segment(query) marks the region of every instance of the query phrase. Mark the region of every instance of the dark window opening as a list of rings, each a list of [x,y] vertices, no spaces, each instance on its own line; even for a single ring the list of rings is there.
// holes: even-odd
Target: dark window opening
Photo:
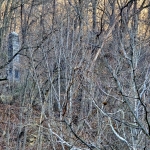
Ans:
[[[8,56],[9,58],[7,59],[11,59],[13,56],[13,47],[10,43],[10,45],[8,49]]]
[[[9,69],[9,75],[12,75],[12,69]]]
[[[19,76],[19,70],[15,70],[15,78],[17,78],[18,80]]]

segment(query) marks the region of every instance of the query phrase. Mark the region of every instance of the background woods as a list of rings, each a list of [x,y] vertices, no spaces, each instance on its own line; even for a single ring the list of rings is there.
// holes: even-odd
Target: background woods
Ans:
[[[61,150],[78,150],[83,149],[88,150],[123,149],[132,150],[150,149],[150,90],[149,80],[150,72],[150,49],[150,4],[149,0],[79,0],[1,0],[0,5],[0,103],[0,149],[15,149],[19,150],[31,149],[42,150],[46,149]],[[13,48],[13,55],[9,55],[10,48],[8,43],[10,34],[16,35],[20,38]],[[9,71],[11,65],[18,68],[17,79],[10,80]],[[17,50],[16,45],[20,45]]]

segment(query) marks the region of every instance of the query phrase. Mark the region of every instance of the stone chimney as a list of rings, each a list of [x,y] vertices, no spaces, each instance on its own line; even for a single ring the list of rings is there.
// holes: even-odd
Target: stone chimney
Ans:
[[[12,59],[12,58],[19,50],[19,37],[17,33],[16,32],[12,32],[9,34],[8,41],[8,60]],[[18,81],[20,79],[20,75],[19,62],[19,55],[16,55],[14,59],[9,63],[8,68],[8,78],[9,80],[15,82],[13,81]]]

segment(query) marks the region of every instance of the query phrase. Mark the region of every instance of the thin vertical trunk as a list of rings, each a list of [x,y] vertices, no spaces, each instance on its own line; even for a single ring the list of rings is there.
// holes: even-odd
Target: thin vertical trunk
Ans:
[[[93,28],[92,26],[94,32],[96,28],[97,17],[96,19],[97,4],[97,0],[93,0],[92,3],[92,9],[93,9],[92,14],[93,26],[92,24]]]

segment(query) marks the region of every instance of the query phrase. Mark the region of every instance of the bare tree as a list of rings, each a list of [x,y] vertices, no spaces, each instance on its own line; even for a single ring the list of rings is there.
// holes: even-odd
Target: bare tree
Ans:
[[[6,69],[7,65],[13,61],[19,53],[20,57],[20,74],[21,72],[20,81],[13,83],[4,81],[5,77],[1,79],[1,85],[6,86],[6,90],[0,96],[0,107],[2,108],[1,119],[2,138],[0,138],[1,148],[5,149],[64,149],[86,149],[90,150],[101,149],[131,149],[135,150],[144,149],[149,149],[150,126],[149,113],[149,22],[147,21],[149,16],[149,0],[140,1],[132,0],[126,1],[118,0],[82,0],[70,0],[56,1],[40,0],[36,1],[32,0],[28,1],[3,1],[1,4],[1,11],[6,13],[3,17],[1,14],[2,21],[1,34],[1,49],[7,48],[6,35],[10,32],[17,31],[22,43],[20,49],[17,53],[7,60],[7,55],[5,51],[0,51],[1,59],[5,54],[6,57],[0,66],[2,72]],[[4,98],[7,101],[12,99],[12,103],[4,103]]]

